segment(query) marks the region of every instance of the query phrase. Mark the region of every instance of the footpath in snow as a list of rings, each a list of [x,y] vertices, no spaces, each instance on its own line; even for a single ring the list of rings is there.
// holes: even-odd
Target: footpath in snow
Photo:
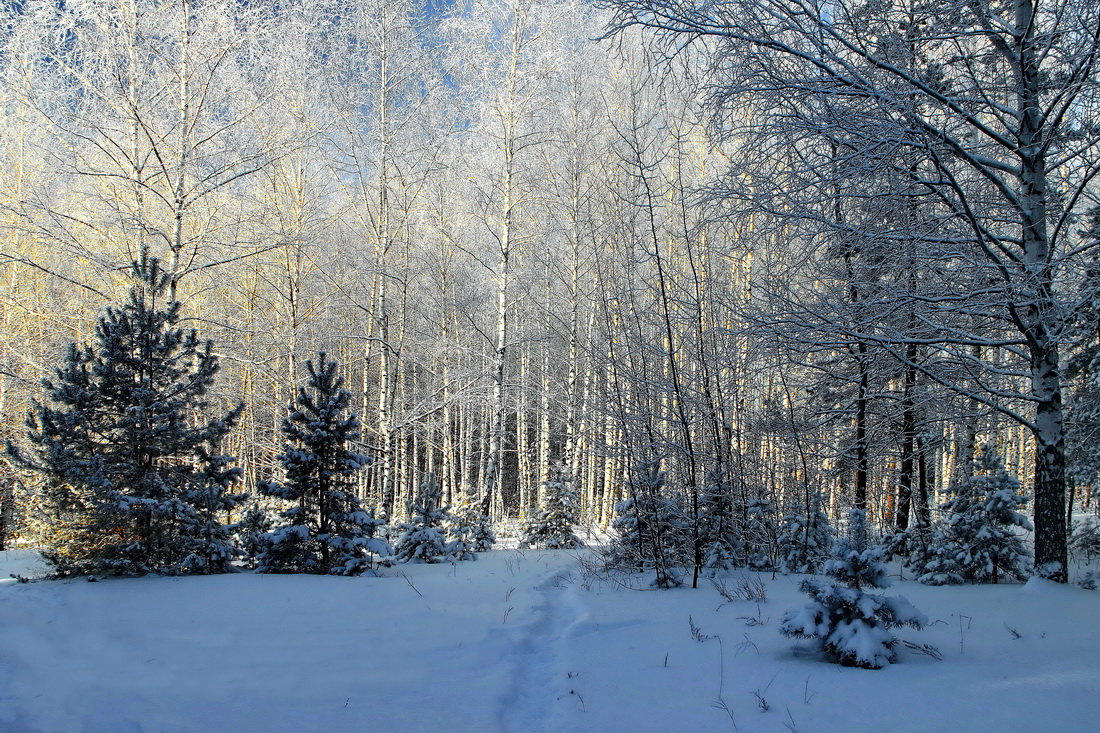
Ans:
[[[879,671],[841,668],[821,661],[809,645],[783,638],[776,630],[783,611],[805,601],[794,578],[762,574],[767,600],[726,603],[707,582],[699,590],[639,591],[583,571],[572,552],[496,551],[459,565],[398,566],[379,578],[239,575],[186,578],[0,582],[0,732],[9,733],[293,732],[482,733],[785,731],[1092,731],[1100,712],[1100,593],[1049,584],[947,588],[900,583],[889,591],[906,596],[934,621],[927,630],[902,632],[902,636],[939,647],[943,661],[903,650],[900,663]],[[24,552],[0,557],[2,577],[37,569]]]

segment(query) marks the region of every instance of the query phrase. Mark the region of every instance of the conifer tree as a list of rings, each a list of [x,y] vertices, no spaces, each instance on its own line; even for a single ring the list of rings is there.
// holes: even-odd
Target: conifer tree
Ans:
[[[1100,518],[1094,517],[1089,517],[1074,523],[1071,538],[1071,551],[1075,559],[1086,564],[1091,563],[1095,557],[1100,556]]]
[[[615,505],[616,516],[611,526],[616,535],[608,547],[605,555],[608,566],[615,568],[633,567],[639,570],[651,568],[655,571],[654,587],[671,588],[683,583],[678,569],[689,555],[688,535],[681,496],[665,494],[665,473],[660,469],[660,460],[642,461],[631,474],[631,496]]]
[[[1067,474],[1078,483],[1092,486],[1100,482],[1100,256],[1092,254],[1086,264],[1078,289],[1077,305],[1073,310],[1074,321],[1071,331],[1072,356],[1067,360],[1066,375],[1072,383],[1072,400],[1068,401],[1066,415],[1066,434]],[[1090,226],[1080,233],[1085,242],[1100,242],[1100,206],[1091,211]]]
[[[887,629],[904,625],[920,629],[928,620],[902,597],[887,597],[864,592],[867,587],[881,588],[889,585],[880,547],[868,547],[866,517],[862,510],[853,509],[850,513],[849,536],[836,542],[832,550],[832,558],[825,564],[825,573],[840,583],[833,583],[816,579],[805,579],[799,587],[813,601],[800,609],[786,612],[779,629],[787,636],[819,639],[826,654],[831,660],[842,665],[876,669],[895,661],[897,640]]]
[[[927,565],[933,559],[936,549],[934,544],[937,540],[937,529],[925,522],[918,521],[906,529],[887,535],[881,542],[884,558],[888,559],[899,558],[902,567],[915,570],[919,575],[924,573]]]
[[[774,570],[776,565],[778,528],[776,520],[777,509],[774,503],[768,499],[760,498],[748,502],[742,534],[746,565],[757,570]]]
[[[700,495],[699,543],[701,550],[703,567],[713,570],[728,570],[736,565],[744,550],[738,531],[730,486],[719,474],[712,474],[708,479],[706,486]]]
[[[519,546],[523,548],[552,549],[572,549],[585,546],[583,542],[575,535],[573,528],[577,521],[579,510],[579,499],[573,485],[573,477],[561,462],[552,465],[550,478],[545,482],[544,498],[539,510],[526,525]]]
[[[495,533],[488,518],[481,512],[481,505],[476,496],[468,495],[463,497],[455,508],[451,510],[444,524],[445,534],[455,555],[460,559],[476,559],[476,553],[489,551],[496,542]]]
[[[267,545],[264,535],[271,530],[273,525],[270,512],[257,501],[246,507],[239,520],[233,527],[236,543],[241,551],[245,568],[254,569],[258,566],[259,560]]]
[[[402,533],[395,545],[395,555],[399,561],[423,563],[436,563],[453,559],[463,559],[466,552],[465,544],[460,547],[447,539],[444,527],[451,519],[449,512],[442,505],[442,489],[437,479],[430,475],[421,485],[417,496],[408,502],[409,520],[397,527]]]
[[[381,521],[363,509],[355,493],[355,474],[369,462],[369,458],[352,450],[352,442],[360,435],[357,416],[348,412],[350,396],[337,372],[337,364],[321,351],[316,365],[307,360],[308,384],[300,389],[282,426],[286,444],[280,458],[285,476],[282,482],[267,482],[259,487],[264,494],[293,504],[281,514],[281,522],[265,536],[265,545],[259,559],[259,572],[358,575],[373,567],[374,556],[388,556],[392,548],[375,533]]]
[[[788,514],[781,520],[777,540],[779,556],[779,569],[785,573],[816,573],[828,559],[830,549],[834,541],[834,533],[828,517],[821,509],[821,495],[815,495],[808,507],[808,515],[796,514]]]
[[[168,279],[156,259],[143,252],[130,268],[133,281],[128,301],[120,307],[109,307],[99,319],[93,345],[71,345],[55,377],[44,381],[49,401],[35,405],[28,419],[30,454],[9,445],[9,451],[19,462],[43,475],[44,553],[59,574],[219,573],[227,571],[236,552],[229,541],[230,529],[222,520],[242,499],[229,491],[240,473],[218,447],[240,413],[240,407],[213,421],[201,417],[210,408],[206,395],[219,368],[210,341],[200,341],[195,331],[178,328],[180,303],[167,298]]]
[[[1025,578],[1031,554],[1015,529],[1032,530],[1029,519],[1017,510],[1027,503],[1027,498],[1019,493],[1020,483],[1004,467],[992,444],[986,444],[973,474],[954,486],[955,496],[941,506],[944,518],[932,538],[932,557],[926,564],[920,581],[932,585],[997,582],[1003,574],[1019,580]]]

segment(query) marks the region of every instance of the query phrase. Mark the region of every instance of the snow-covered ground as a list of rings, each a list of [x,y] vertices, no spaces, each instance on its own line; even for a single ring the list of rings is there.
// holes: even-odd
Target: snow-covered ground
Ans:
[[[642,733],[728,731],[936,731],[1093,731],[1100,722],[1100,593],[1036,581],[1026,586],[930,587],[900,582],[886,592],[904,594],[934,622],[926,631],[905,630],[901,636],[940,648],[942,662],[903,649],[899,663],[879,671],[843,668],[820,661],[809,645],[784,638],[775,631],[784,610],[804,602],[795,578],[763,576],[767,601],[725,603],[708,582],[698,590],[638,591],[583,572],[572,553],[504,550],[459,565],[400,566],[377,578],[239,575],[0,584],[0,731],[99,733],[182,731],[461,733],[568,731]],[[0,575],[34,573],[34,559],[19,551],[3,557]]]

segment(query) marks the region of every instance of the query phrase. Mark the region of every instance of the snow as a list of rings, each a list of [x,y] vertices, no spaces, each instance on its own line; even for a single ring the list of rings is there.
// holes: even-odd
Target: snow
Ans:
[[[798,577],[758,574],[767,587],[767,601],[725,603],[714,589],[633,590],[621,581],[585,571],[572,551],[500,551],[485,553],[477,563],[395,566],[378,578],[242,574],[204,577],[0,582],[0,730],[6,733],[242,731],[523,732],[699,732],[735,730],[728,714],[714,703],[724,700],[739,731],[1093,731],[1100,708],[1100,593],[1040,581],[1019,585],[930,587],[903,580],[894,587],[931,619],[926,630],[898,630],[903,639],[940,648],[942,662],[901,647],[897,663],[876,672],[825,663],[813,643],[790,640],[777,633],[782,614],[805,604]],[[5,552],[0,577],[41,570],[30,552]],[[688,618],[700,629],[702,642],[692,637]],[[636,588],[646,588],[649,576],[634,576]]]

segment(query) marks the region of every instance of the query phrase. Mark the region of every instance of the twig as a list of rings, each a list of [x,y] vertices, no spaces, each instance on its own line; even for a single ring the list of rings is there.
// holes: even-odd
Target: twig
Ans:
[[[902,639],[900,641],[902,645],[916,653],[931,657],[938,661],[942,661],[942,653],[934,646],[927,644],[918,644]]]
[[[406,581],[411,588],[422,598],[425,596],[421,593],[404,571],[402,571],[401,575]]]

